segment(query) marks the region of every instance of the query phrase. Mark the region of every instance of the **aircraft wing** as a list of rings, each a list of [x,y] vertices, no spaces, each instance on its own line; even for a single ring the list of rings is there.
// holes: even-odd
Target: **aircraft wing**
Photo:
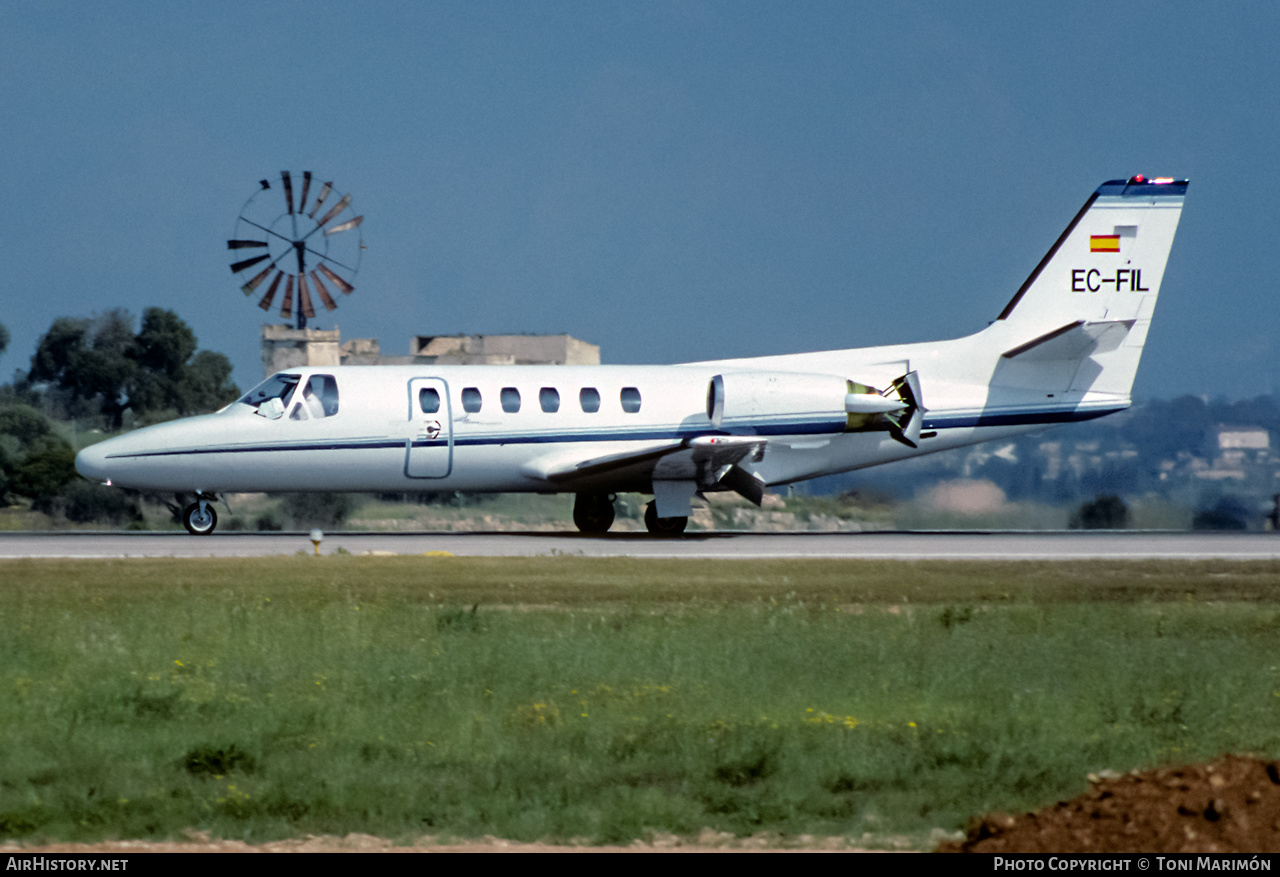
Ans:
[[[683,440],[656,444],[612,454],[586,458],[579,456],[554,455],[531,461],[523,466],[521,471],[528,476],[558,484],[591,477],[640,464],[654,463],[662,457],[679,450],[685,446]]]
[[[701,436],[677,441],[667,441],[593,457],[554,455],[529,462],[521,468],[525,475],[570,489],[575,481],[585,481],[633,467],[656,480],[696,480],[700,489],[722,484],[760,505],[765,484],[737,464],[749,458],[759,460],[763,455],[768,439],[752,436]]]

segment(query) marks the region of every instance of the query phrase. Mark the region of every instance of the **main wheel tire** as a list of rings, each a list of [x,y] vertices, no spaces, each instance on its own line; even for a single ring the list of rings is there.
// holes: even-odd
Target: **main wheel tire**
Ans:
[[[213,532],[217,524],[217,516],[212,504],[205,502],[202,513],[200,501],[186,507],[183,513],[183,524],[191,535],[207,535]]]
[[[644,518],[646,528],[649,533],[660,536],[677,536],[683,533],[687,527],[688,517],[684,516],[662,518],[658,517],[656,510],[656,503],[651,502],[647,505]]]
[[[581,532],[591,534],[601,534],[608,531],[615,519],[615,511],[611,496],[607,494],[577,494],[574,502],[573,517],[575,525]]]

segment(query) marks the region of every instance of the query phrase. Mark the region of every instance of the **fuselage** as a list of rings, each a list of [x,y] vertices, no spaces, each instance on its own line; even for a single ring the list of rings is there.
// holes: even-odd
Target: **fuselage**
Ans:
[[[546,476],[573,462],[646,453],[705,436],[755,436],[767,440],[767,449],[753,470],[766,485],[777,485],[952,448],[1065,421],[1087,419],[1126,407],[1128,398],[1077,395],[1050,403],[1009,392],[996,399],[985,379],[991,371],[956,346],[960,341],[668,366],[357,366],[289,370],[302,385],[330,378],[337,393],[329,412],[310,411],[296,390],[275,418],[242,400],[212,414],[144,428],[84,449],[76,461],[84,476],[123,487],[166,492],[353,491],[377,492],[650,490],[653,478],[681,478],[681,453],[667,453],[656,465],[638,465],[559,483]],[[842,386],[780,410],[751,410],[715,425],[708,410],[708,386],[716,375],[794,375],[805,389],[823,377],[885,387],[907,369],[918,369],[929,392],[918,449],[906,446],[884,431],[849,431]],[[439,401],[432,411],[423,411],[423,392]]]

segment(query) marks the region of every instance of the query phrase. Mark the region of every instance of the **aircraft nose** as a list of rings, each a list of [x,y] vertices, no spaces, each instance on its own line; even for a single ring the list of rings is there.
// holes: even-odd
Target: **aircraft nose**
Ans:
[[[75,458],[75,468],[84,478],[103,483],[109,483],[109,478],[106,471],[106,449],[102,446],[106,443],[99,443],[82,449]]]

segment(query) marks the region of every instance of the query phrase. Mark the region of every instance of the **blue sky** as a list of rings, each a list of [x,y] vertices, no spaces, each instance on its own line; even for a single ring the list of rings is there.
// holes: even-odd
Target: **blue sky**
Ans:
[[[1193,180],[1135,392],[1139,398],[1194,393],[1245,397],[1278,390],[1280,176],[1273,167],[1280,141],[1280,7],[1273,3],[981,3],[731,2],[93,3],[7,0],[0,8],[0,160],[5,171],[0,220],[0,319],[13,335],[0,374],[26,367],[39,336],[57,316],[170,307],[191,324],[204,347],[229,354],[244,389],[262,377],[257,345],[263,313],[238,291],[224,244],[260,178],[309,169],[353,196],[367,248],[354,294],[312,325],[381,340],[384,352],[407,353],[411,334],[565,332],[601,345],[605,362],[669,362],[937,339],[967,334],[992,320],[1098,183],[1138,172]]]

